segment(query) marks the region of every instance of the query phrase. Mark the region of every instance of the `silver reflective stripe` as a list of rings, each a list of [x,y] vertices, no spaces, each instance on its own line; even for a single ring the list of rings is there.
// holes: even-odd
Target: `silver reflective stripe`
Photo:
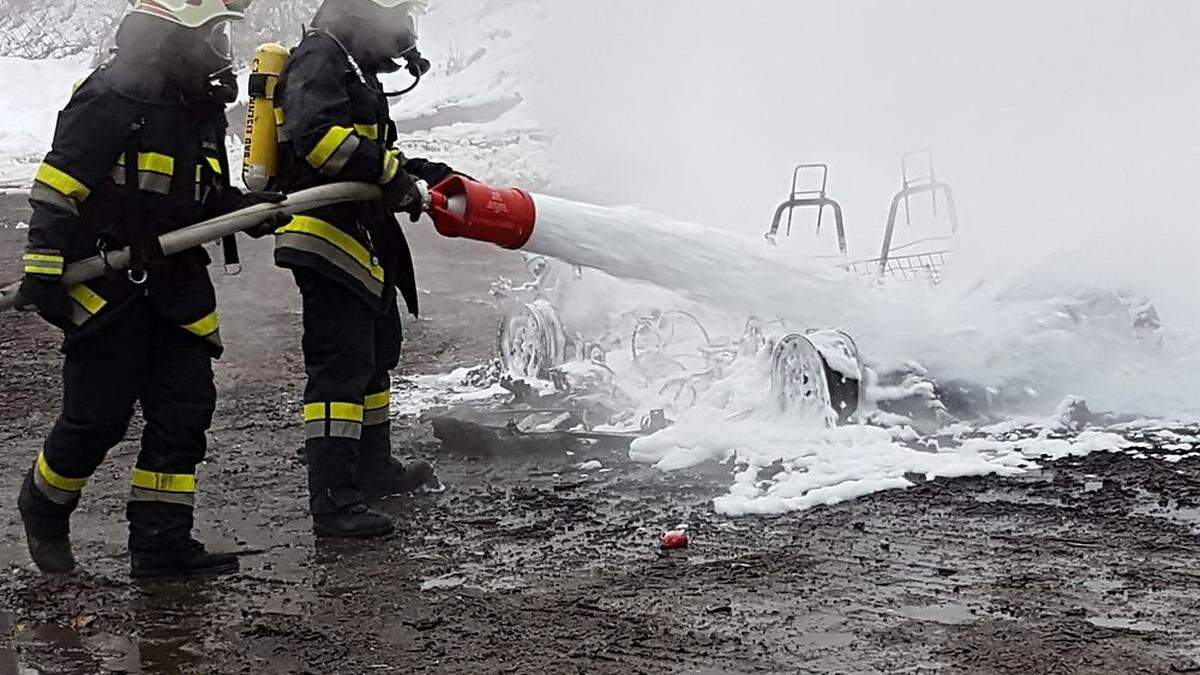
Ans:
[[[286,232],[276,236],[276,248],[289,248],[319,256],[356,279],[371,293],[382,298],[385,288],[383,284],[376,279],[351,256],[325,240],[305,234],[293,232]]]
[[[335,420],[313,420],[305,423],[305,439],[309,440],[325,438],[340,438],[357,440],[361,439],[362,429],[363,424],[355,421]],[[325,430],[328,423],[328,432]]]
[[[343,141],[330,157],[328,161],[321,167],[320,172],[322,175],[333,177],[340,173],[352,157],[358,148],[361,141],[357,135],[351,134]]]
[[[167,195],[170,193],[172,177],[156,173],[143,171],[139,173],[139,188],[144,191]]]
[[[286,127],[283,125],[277,125],[277,139],[278,143],[285,143],[291,141],[291,137],[290,133],[286,131]]]
[[[171,176],[143,170],[138,173],[140,190],[166,195],[169,194],[173,178]],[[115,165],[110,173],[111,180],[117,185],[124,186],[126,182],[126,168],[121,165]]]
[[[40,183],[35,183],[30,192],[30,200],[59,208],[68,212],[75,216],[79,215],[78,205],[71,199],[51,188]]]
[[[306,422],[305,425],[305,438],[308,440],[326,437],[326,426],[327,420],[322,419]]]
[[[48,499],[53,502],[62,505],[68,505],[74,502],[81,494],[79,491],[69,491],[58,488],[49,484],[42,475],[35,467],[33,474],[35,487]]]
[[[93,317],[94,315],[90,313],[81,305],[72,298],[68,303],[68,308],[67,317],[70,322],[77,327],[82,325]]]
[[[132,487],[130,492],[129,499],[130,502],[152,502],[176,504],[190,507],[194,507],[195,501],[195,493],[191,492],[170,492],[153,490],[137,487]]]
[[[362,423],[354,421],[330,420],[328,436],[332,438],[344,438],[358,440],[361,438],[362,430]]]
[[[376,426],[387,423],[390,419],[389,408],[383,408],[364,411],[364,418],[363,422],[364,426]]]

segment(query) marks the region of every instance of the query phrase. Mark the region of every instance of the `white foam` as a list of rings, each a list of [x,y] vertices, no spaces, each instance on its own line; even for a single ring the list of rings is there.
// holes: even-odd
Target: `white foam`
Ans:
[[[911,477],[920,476],[923,480],[992,475],[1012,476],[1039,468],[1038,461],[1125,449],[1130,443],[1112,433],[1088,431],[1073,439],[1034,439],[1023,441],[969,440],[956,447],[917,450],[895,441],[890,430],[858,425],[828,429],[806,429],[768,420],[723,421],[719,410],[698,410],[673,427],[634,442],[630,457],[669,472],[684,469],[707,461],[731,459],[738,466],[730,492],[713,500],[716,511],[729,515],[776,514],[838,503],[884,490],[912,487]]]

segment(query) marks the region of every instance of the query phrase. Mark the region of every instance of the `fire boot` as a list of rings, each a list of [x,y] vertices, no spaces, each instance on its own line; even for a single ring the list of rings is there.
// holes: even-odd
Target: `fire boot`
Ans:
[[[359,487],[368,501],[377,501],[387,497],[405,494],[420,490],[439,491],[443,489],[432,464],[423,460],[415,460],[406,465],[391,456],[390,431],[387,424],[363,428],[361,454],[355,471]]]
[[[314,532],[318,537],[363,539],[381,537],[391,534],[394,530],[394,522],[386,516],[370,510],[364,503],[355,503],[330,512],[313,513]]]
[[[33,470],[27,473],[19,494],[18,506],[24,527],[29,554],[40,571],[49,574],[69,574],[77,568],[69,536],[69,517],[78,503],[78,497],[66,505],[55,503],[44,496],[34,485]]]
[[[176,545],[158,550],[142,551],[134,551],[131,555],[131,576],[136,579],[190,579],[228,575],[238,572],[241,567],[237,555],[226,553],[208,553],[202,543],[189,539]]]

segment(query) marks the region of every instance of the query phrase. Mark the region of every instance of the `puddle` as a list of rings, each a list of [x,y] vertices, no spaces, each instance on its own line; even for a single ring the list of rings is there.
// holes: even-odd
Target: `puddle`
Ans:
[[[1110,579],[1097,578],[1085,581],[1082,585],[1091,592],[1104,596],[1125,587],[1123,583],[1114,579]]]
[[[1059,507],[1064,507],[1064,503],[1059,499],[1033,496],[1023,492],[1004,490],[997,490],[975,495],[976,501],[983,503],[1004,503],[1022,505],[1041,505]]]
[[[972,623],[980,619],[968,606],[959,604],[947,604],[943,605],[915,606],[911,605],[902,607],[896,613],[913,620],[949,625],[963,625]]]
[[[455,575],[448,575],[440,577],[432,578],[422,582],[420,589],[423,592],[434,590],[443,590],[457,588],[463,586],[466,581],[463,577]]]
[[[1134,515],[1141,515],[1170,521],[1178,524],[1189,525],[1200,530],[1200,507],[1160,506],[1151,494],[1140,490],[1140,500],[1130,512]]]
[[[25,675],[37,672],[22,667],[15,650],[8,647],[0,647],[0,673],[14,673],[18,675]],[[15,618],[10,612],[0,612],[0,636],[5,644],[11,644],[11,639],[15,626]]]
[[[515,575],[500,574],[495,564],[475,563],[466,563],[458,567],[453,571],[440,576],[427,578],[422,581],[419,588],[423,592],[455,589],[465,587],[486,592],[501,592],[528,589],[531,583]],[[505,560],[504,555],[498,555],[496,559]]]
[[[804,634],[795,640],[799,646],[818,649],[825,648],[835,648],[848,646],[852,644],[856,641],[856,637],[852,633],[838,632],[817,632]]]
[[[85,645],[98,659],[103,670],[108,672],[129,673],[141,672],[143,666],[140,649],[137,644],[124,637],[102,634],[86,639]],[[178,667],[177,664],[168,663],[163,665]]]
[[[1116,629],[1120,629],[1146,633],[1151,632],[1164,631],[1164,627],[1145,621],[1115,617],[1090,617],[1086,619],[1092,625],[1103,628]]]

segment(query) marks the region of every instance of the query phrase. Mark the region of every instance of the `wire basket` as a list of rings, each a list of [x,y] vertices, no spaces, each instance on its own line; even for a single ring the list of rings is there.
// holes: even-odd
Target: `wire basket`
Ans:
[[[925,253],[890,257],[885,261],[880,258],[849,263],[842,267],[848,271],[862,277],[879,277],[893,279],[925,281],[931,285],[940,285],[942,278],[942,273],[949,251],[936,251]]]

